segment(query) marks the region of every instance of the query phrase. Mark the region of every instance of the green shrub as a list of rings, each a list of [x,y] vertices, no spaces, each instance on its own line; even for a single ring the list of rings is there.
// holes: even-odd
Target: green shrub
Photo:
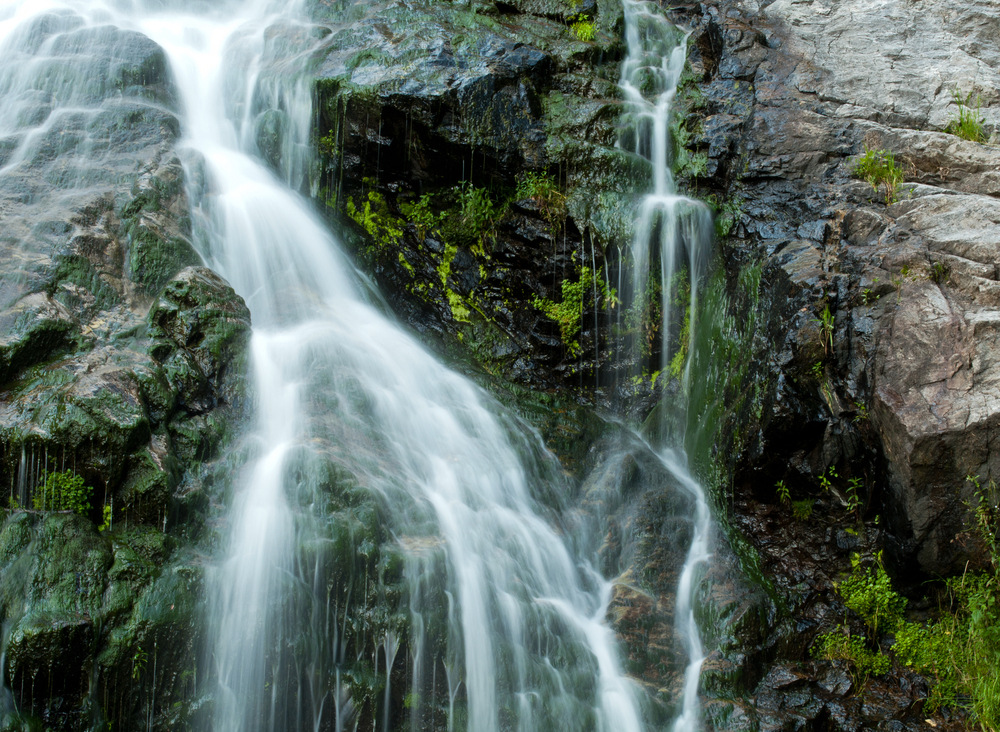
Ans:
[[[861,684],[871,675],[883,675],[891,669],[890,658],[878,650],[871,650],[863,637],[849,634],[848,630],[842,626],[833,632],[819,636],[812,650],[814,657],[830,660],[846,660],[852,665],[856,683]]]
[[[434,211],[432,207],[432,199],[430,194],[425,193],[414,203],[400,203],[400,209],[403,215],[417,227],[419,239],[422,239],[441,224],[444,217],[443,213]]]
[[[85,516],[91,507],[89,501],[93,488],[85,485],[83,477],[70,470],[61,472],[52,472],[47,474],[44,484],[36,488],[33,495],[33,505],[36,510],[63,511],[67,510]]]
[[[852,171],[853,175],[869,183],[877,193],[880,187],[884,188],[885,201],[887,205],[896,200],[899,188],[904,178],[902,169],[897,165],[894,156],[890,151],[882,149],[872,149],[866,147],[865,153],[856,162]]]
[[[981,101],[979,97],[976,98],[974,109],[970,104],[972,96],[971,92],[964,100],[956,89],[953,99],[958,108],[957,115],[953,115],[943,132],[955,135],[965,140],[976,142],[986,142],[987,136],[985,129],[985,121],[980,112]]]
[[[589,16],[584,14],[579,16],[571,25],[571,30],[580,41],[588,42],[593,41],[596,36],[596,26]]]
[[[903,621],[907,601],[893,589],[891,582],[883,566],[880,551],[873,566],[862,567],[859,556],[852,557],[852,571],[848,578],[837,585],[838,591],[843,598],[846,606],[861,616],[876,637],[882,633],[894,631]]]

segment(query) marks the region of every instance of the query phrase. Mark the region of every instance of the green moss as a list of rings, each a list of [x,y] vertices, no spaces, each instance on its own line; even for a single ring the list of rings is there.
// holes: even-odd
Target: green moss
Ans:
[[[178,272],[185,267],[200,264],[201,260],[188,241],[177,236],[167,236],[144,214],[159,211],[163,200],[178,194],[179,181],[166,182],[156,179],[149,188],[137,195],[123,206],[119,214],[123,236],[128,244],[128,275],[146,294],[156,294]]]
[[[57,266],[52,276],[51,283],[48,289],[49,294],[61,301],[65,299],[60,286],[64,282],[82,288],[95,297],[94,307],[97,310],[108,309],[117,303],[120,299],[117,292],[108,285],[94,268],[90,260],[83,256],[71,254],[59,257]]]
[[[359,207],[352,198],[348,199],[346,205],[346,214],[367,233],[378,248],[387,248],[395,246],[402,240],[403,232],[396,217],[392,215],[384,198],[378,191],[370,190]]]
[[[532,303],[547,316],[559,324],[561,339],[572,357],[579,355],[581,349],[577,336],[581,330],[586,298],[596,288],[599,302],[606,307],[612,307],[618,302],[615,290],[608,287],[599,269],[595,276],[588,266],[579,267],[577,280],[564,279],[561,284],[562,299],[558,302],[535,296]]]
[[[398,261],[410,275],[412,278],[415,274],[415,270],[413,266],[409,263],[402,251],[398,252]]]
[[[689,303],[685,309],[681,327],[678,337],[678,345],[676,350],[670,361],[668,368],[670,375],[674,378],[680,378],[687,360],[689,347],[690,335],[690,325],[691,309]]]

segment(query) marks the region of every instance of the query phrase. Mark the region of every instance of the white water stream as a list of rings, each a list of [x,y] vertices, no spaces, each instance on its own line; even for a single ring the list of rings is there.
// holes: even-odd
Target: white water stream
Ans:
[[[633,267],[631,306],[641,309],[652,277],[662,284],[660,304],[662,314],[660,375],[669,375],[671,362],[677,350],[696,342],[699,284],[705,273],[714,237],[711,213],[703,203],[677,193],[672,171],[671,115],[687,54],[687,35],[670,23],[656,4],[640,0],[623,0],[627,51],[620,82],[629,110],[624,144],[651,162],[653,189],[642,198],[637,214],[632,245]],[[692,377],[690,370],[691,358],[687,358],[680,374],[681,398],[662,413],[671,422],[660,426],[664,444],[657,449],[662,462],[692,498],[695,505],[692,540],[678,582],[674,625],[688,655],[681,711],[673,726],[674,732],[694,732],[700,728],[699,680],[704,654],[694,607],[700,578],[710,557],[711,516],[704,490],[690,471],[684,449],[684,425],[686,421],[686,387]],[[686,304],[683,295],[683,284],[689,289]],[[658,261],[659,273],[650,272]],[[683,306],[683,314],[674,311]],[[677,325],[686,321],[686,329]]]

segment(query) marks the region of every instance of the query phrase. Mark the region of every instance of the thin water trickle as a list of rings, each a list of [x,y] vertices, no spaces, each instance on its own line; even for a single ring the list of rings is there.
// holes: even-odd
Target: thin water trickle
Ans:
[[[712,216],[704,204],[677,192],[672,170],[670,123],[673,107],[686,60],[688,35],[669,22],[657,4],[640,0],[623,0],[627,49],[620,82],[626,101],[628,120],[622,144],[650,161],[653,188],[639,201],[631,250],[633,273],[629,301],[638,312],[645,308],[651,279],[661,285],[660,307],[662,315],[659,373],[681,380],[680,397],[661,412],[658,452],[661,461],[695,503],[692,540],[678,581],[674,624],[688,657],[679,714],[671,727],[676,732],[694,732],[701,727],[698,689],[704,654],[694,606],[700,578],[711,555],[711,516],[704,489],[691,473],[683,447],[687,385],[692,377],[687,349],[696,339],[699,285],[706,272],[713,237]],[[636,338],[627,346],[642,369],[641,343]],[[683,368],[675,368],[676,358],[683,358]],[[680,318],[674,311],[683,306]],[[652,271],[658,261],[659,272]]]

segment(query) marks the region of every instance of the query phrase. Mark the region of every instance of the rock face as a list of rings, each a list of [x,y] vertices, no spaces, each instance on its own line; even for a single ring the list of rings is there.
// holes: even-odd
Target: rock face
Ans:
[[[597,280],[614,282],[604,248],[617,241],[628,192],[649,173],[616,148],[620,5],[613,0],[581,4],[571,13],[566,3],[471,3],[466,9],[443,3],[381,2],[355,5],[346,19],[319,6],[318,19],[334,24],[317,71],[320,109],[319,150],[326,166],[320,194],[332,217],[357,234],[353,247],[388,291],[400,294],[396,308],[413,326],[427,334],[458,334],[489,370],[537,385],[571,383],[610,366],[606,345],[614,298]],[[541,301],[561,302],[564,283],[585,292],[593,316],[559,323],[545,314]],[[582,13],[593,20],[594,40],[581,41],[562,19]]]
[[[43,15],[7,39],[2,72],[4,87],[27,90],[5,98],[2,128],[15,131],[0,140],[0,377],[0,481],[6,492],[0,536],[0,612],[5,630],[3,728],[137,728],[155,717],[157,728],[178,728],[200,708],[196,680],[202,565],[184,541],[203,533],[212,484],[211,462],[240,414],[250,316],[242,300],[214,274],[202,267],[192,247],[182,169],[173,147],[179,133],[165,55],[148,37],[109,26],[93,27],[71,12]],[[86,497],[74,510],[55,510],[38,499],[67,476],[82,478]]]
[[[1000,148],[944,133],[961,100],[977,106],[995,143],[1000,122],[1000,19],[986,0],[926,2],[713,0],[695,5],[664,3],[678,22],[692,28],[688,66],[678,98],[676,174],[684,187],[718,206],[719,269],[703,295],[712,325],[692,347],[691,463],[717,496],[724,528],[701,601],[710,655],[704,669],[706,719],[715,729],[919,729],[924,683],[899,667],[865,693],[839,663],[809,659],[816,634],[849,616],[833,586],[855,552],[886,550],[887,563],[905,581],[956,572],[976,551],[958,541],[975,488],[965,477],[995,478],[1000,385]],[[89,26],[72,13],[44,15],[19,41],[11,79],[49,65],[45,84],[0,113],[0,129],[25,128],[0,140],[0,486],[9,487],[9,510],[0,529],[0,612],[8,629],[4,671],[22,717],[2,722],[69,730],[102,723],[181,730],[208,707],[195,686],[203,563],[191,547],[211,537],[206,518],[231,431],[241,416],[250,317],[243,301],[193,252],[174,104],[163,51],[138,33]],[[621,9],[618,0],[473,0],[469,3],[381,1],[313,4],[325,38],[316,62],[318,201],[404,320],[443,350],[473,362],[476,373],[556,393],[508,398],[539,429],[579,483],[583,518],[600,528],[602,570],[617,578],[609,613],[623,642],[628,669],[649,693],[656,723],[666,724],[683,679],[672,597],[690,533],[690,503],[644,443],[575,402],[607,404],[624,395],[626,418],[639,422],[657,400],[677,398],[677,382],[622,383],[618,344],[638,329],[616,300],[635,192],[647,188],[648,168],[618,148]],[[34,511],[34,497],[51,472],[78,473],[94,491],[83,513]],[[342,475],[322,481],[357,495],[327,511],[331,523],[363,521],[364,536],[389,546],[373,497]],[[906,181],[893,197],[852,175],[866,149],[892,151]],[[365,587],[380,560],[330,548],[330,575],[347,593]],[[260,115],[258,147],[275,168],[290,164],[280,146],[283,111]],[[813,518],[794,519],[775,495],[779,481]],[[402,584],[389,600],[370,589],[358,606],[404,607]]]
[[[999,153],[996,145],[964,140],[943,131],[960,112],[956,98],[976,109],[995,143],[1000,119],[1000,21],[986,2],[955,0],[930,5],[861,1],[823,2],[720,0],[693,5],[664,3],[678,22],[692,28],[689,74],[679,93],[678,177],[689,190],[715,201],[726,292],[716,301],[731,317],[711,338],[713,357],[697,361],[711,393],[697,395],[697,414],[720,421],[703,467],[717,487],[734,477],[733,522],[763,561],[772,596],[747,591],[732,556],[713,571],[722,589],[706,602],[737,625],[753,617],[754,640],[735,642],[757,671],[735,674],[733,654],[714,657],[706,674],[729,691],[755,697],[765,715],[738,705],[713,718],[721,728],[796,728],[824,724],[840,730],[888,723],[919,726],[919,685],[900,675],[900,687],[862,709],[839,669],[823,664],[794,672],[818,631],[846,612],[832,586],[854,551],[885,549],[889,566],[905,581],[959,572],[977,549],[955,539],[967,527],[974,487],[965,476],[995,476],[997,270]],[[465,14],[382,3],[357,11],[350,28],[335,27],[320,72],[321,144],[328,168],[323,202],[356,229],[358,254],[388,289],[403,296],[392,305],[425,333],[458,334],[486,370],[536,386],[574,386],[591,399],[614,381],[613,318],[599,317],[600,299],[583,307],[598,314],[573,346],[539,304],[570,292],[583,261],[616,277],[625,233],[606,222],[628,220],[632,193],[644,186],[646,171],[613,152],[620,106],[613,85],[621,47],[609,35],[619,28],[619,9],[601,2],[592,8],[599,34],[591,46],[559,34],[560,10],[528,3],[479,2]],[[673,578],[653,552],[632,551],[637,563],[622,578],[612,609],[631,648],[651,637],[667,648],[671,610],[662,602]],[[525,171],[556,174],[566,211],[541,198],[514,199],[479,222],[483,236],[467,237],[442,223],[463,217],[463,190],[513,188]],[[762,525],[779,481],[825,528],[808,538],[809,550],[790,552],[770,534],[796,534],[791,518]],[[892,152],[905,182],[892,196],[853,173],[866,150]],[[639,527],[622,510],[608,535],[611,548],[622,525],[654,547],[672,512]],[[654,686],[670,687],[672,671],[658,675],[633,656],[635,673]],[[850,515],[868,522],[861,543],[846,539]],[[652,636],[636,632],[638,616],[659,628]],[[798,626],[775,609],[788,605]]]
[[[955,96],[979,105],[987,134],[1000,122],[1000,56],[989,41],[1000,27],[994,14],[981,3],[936,4],[930,13],[879,2],[803,3],[722,4],[706,13],[707,27],[724,39],[716,70],[704,76],[712,99],[705,134],[733,102],[722,97],[728,89],[746,84],[745,105],[731,158],[742,157],[744,168],[712,181],[743,203],[737,238],[758,248],[789,282],[793,299],[785,308],[795,319],[784,352],[792,357],[781,371],[785,384],[797,384],[798,399],[815,402],[803,371],[820,362],[822,397],[826,437],[805,450],[804,477],[856,456],[862,443],[874,436],[879,469],[866,480],[873,504],[890,520],[897,559],[913,558],[931,575],[960,571],[968,557],[953,540],[966,524],[973,488],[965,476],[993,476],[999,458],[989,449],[998,407],[992,348],[995,336],[997,243],[1000,238],[996,175],[1000,152],[995,146],[963,140],[941,131],[958,113]],[[853,166],[867,148],[892,151],[906,181],[888,206],[883,193],[852,177]],[[823,324],[824,308],[833,320]]]

